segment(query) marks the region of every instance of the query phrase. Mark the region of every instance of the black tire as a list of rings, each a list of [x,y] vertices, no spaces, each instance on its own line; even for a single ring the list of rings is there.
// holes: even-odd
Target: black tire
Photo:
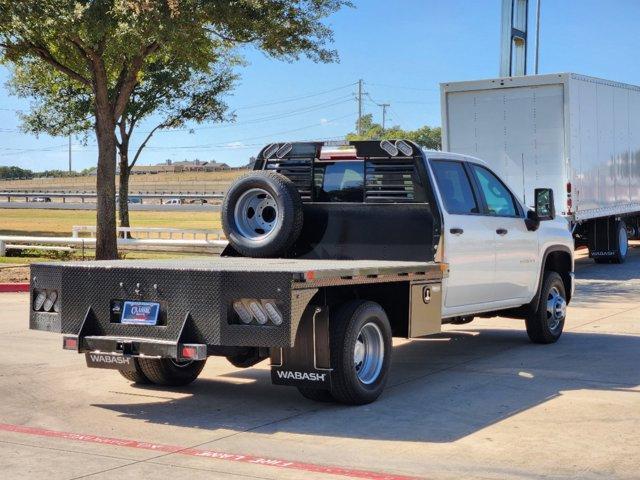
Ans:
[[[560,337],[562,333],[565,321],[565,313],[560,320],[558,316],[552,317],[553,313],[548,312],[548,302],[552,303],[552,312],[555,312],[558,305],[551,301],[553,295],[557,292],[564,301],[564,312],[566,309],[566,293],[563,281],[558,273],[551,271],[544,272],[539,301],[535,312],[530,314],[525,318],[527,334],[532,342],[542,344],[546,344],[555,343]]]
[[[257,171],[248,174],[236,180],[229,189],[225,197],[222,207],[222,226],[231,247],[243,256],[254,257],[272,257],[284,254],[287,250],[297,239],[302,228],[303,220],[302,200],[298,191],[293,182],[283,175],[270,171]],[[273,204],[259,203],[258,211],[252,206],[243,204],[246,195],[251,195],[250,190],[260,189],[270,196],[267,200]],[[268,224],[272,230],[267,232],[261,227],[247,225],[267,218],[268,213],[272,221]]]
[[[621,220],[616,222],[615,231],[616,236],[615,237],[615,254],[611,261],[613,263],[617,264],[621,264],[625,262],[628,251],[628,233],[627,228],[624,222]]]
[[[371,403],[379,397],[383,390],[386,383],[391,360],[392,348],[392,333],[390,324],[386,314],[380,305],[371,301],[355,300],[338,307],[335,312],[330,315],[330,341],[332,374],[331,379],[331,395],[338,402],[350,405],[359,405]],[[381,366],[374,380],[364,383],[359,377],[354,359],[355,348],[362,328],[368,324],[372,324],[376,327],[368,327],[381,334],[383,348]]]
[[[126,379],[136,384],[140,384],[140,385],[152,383],[150,381],[142,371],[137,358],[133,358],[134,363],[135,367],[135,371],[127,371],[119,370],[119,373]]]
[[[206,360],[197,360],[185,362],[180,362],[170,359],[163,358],[159,359],[154,359],[140,358],[139,361],[142,371],[149,381],[155,384],[169,386],[183,386],[191,383],[198,377],[204,367]]]
[[[302,396],[308,399],[313,401],[325,403],[334,402],[335,400],[330,391],[326,390],[309,388],[307,387],[296,387]]]

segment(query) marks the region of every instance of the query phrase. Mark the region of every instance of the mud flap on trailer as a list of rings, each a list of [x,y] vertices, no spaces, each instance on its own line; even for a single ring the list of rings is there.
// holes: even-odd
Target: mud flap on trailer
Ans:
[[[603,260],[608,259],[612,260],[616,258],[620,248],[619,244],[618,227],[620,221],[613,217],[598,219],[593,220],[589,233],[588,241],[589,257],[598,260]]]
[[[331,379],[329,323],[329,312],[327,307],[322,308],[310,305],[305,312],[299,326],[294,348],[271,348],[271,376],[273,384],[314,388],[319,389],[331,389]]]

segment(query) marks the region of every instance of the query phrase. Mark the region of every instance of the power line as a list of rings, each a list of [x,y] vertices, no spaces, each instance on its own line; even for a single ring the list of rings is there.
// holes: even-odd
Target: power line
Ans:
[[[352,87],[358,82],[353,82],[348,84],[337,87],[331,89],[318,92],[295,97],[291,97],[270,102],[263,103],[243,106],[237,107],[238,110],[243,109],[250,109],[276,105],[284,103],[287,103],[319,96],[336,91]]]
[[[241,143],[248,141],[265,138],[297,132],[303,130],[320,126],[318,122],[293,129],[257,136],[234,140],[227,142],[224,144],[208,144],[184,146],[162,147],[146,147],[150,149],[161,149],[165,150],[170,149],[209,149],[213,147],[224,147],[234,143]],[[328,120],[324,125],[349,117],[353,117],[353,112],[348,114],[337,117]]]

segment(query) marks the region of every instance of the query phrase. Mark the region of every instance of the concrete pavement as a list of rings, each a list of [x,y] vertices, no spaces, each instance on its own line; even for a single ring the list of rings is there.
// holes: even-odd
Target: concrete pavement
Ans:
[[[300,397],[295,389],[271,386],[267,363],[245,370],[237,370],[223,359],[210,358],[201,378],[189,388],[133,387],[115,372],[86,369],[83,357],[62,351],[60,335],[27,330],[28,297],[24,294],[0,294],[0,452],[1,478],[94,479],[156,479],[183,476],[190,479],[399,478],[403,476],[426,478],[612,478],[631,479],[640,477],[640,249],[634,249],[625,265],[595,265],[586,258],[577,263],[578,286],[562,340],[551,346],[530,345],[521,321],[505,319],[484,319],[453,328],[436,338],[413,341],[396,340],[390,384],[376,404],[356,408],[314,403]],[[329,473],[326,466],[344,468]]]

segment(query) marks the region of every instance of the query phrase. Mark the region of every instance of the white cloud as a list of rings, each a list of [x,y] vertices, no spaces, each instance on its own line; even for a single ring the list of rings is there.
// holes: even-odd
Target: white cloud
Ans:
[[[325,118],[321,118],[320,120],[320,124],[322,125],[326,125],[330,123],[330,121],[329,120]]]

